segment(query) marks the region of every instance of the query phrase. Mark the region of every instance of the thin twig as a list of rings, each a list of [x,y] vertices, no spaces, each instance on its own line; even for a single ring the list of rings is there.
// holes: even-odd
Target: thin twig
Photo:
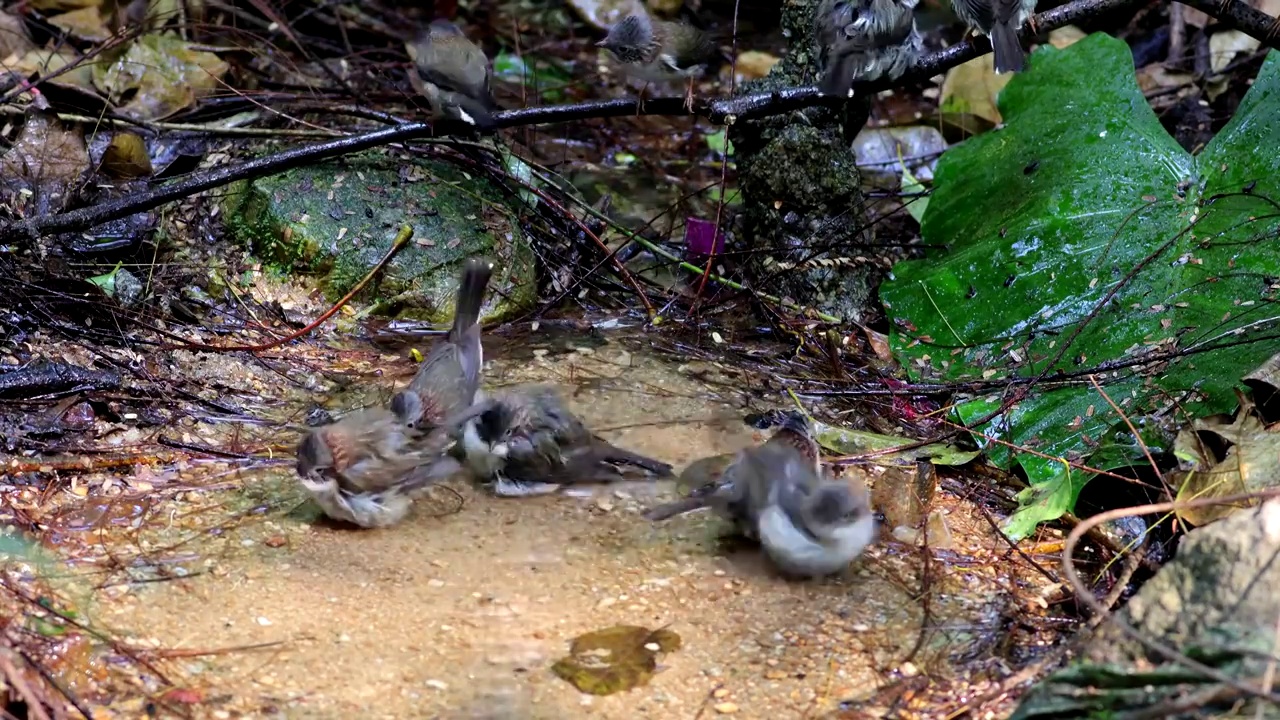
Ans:
[[[335,314],[357,294],[406,246],[413,235],[413,227],[404,225],[383,257],[347,294],[315,320],[299,330],[284,337],[258,345],[244,345],[222,346],[199,343],[184,343],[160,346],[159,350],[177,350],[181,349],[223,352],[241,351],[250,352],[258,352],[280,346],[310,333]]]
[[[1081,602],[1097,615],[1106,615],[1109,611],[1093,594],[1080,578],[1075,568],[1073,560],[1074,552],[1082,536],[1091,528],[1116,519],[1154,513],[1280,497],[1280,488],[1250,493],[1245,493],[1219,498],[1159,503],[1107,511],[1083,520],[1066,538],[1062,555],[1063,572]],[[1280,704],[1280,695],[1234,678],[1217,669],[1190,658],[1162,641],[1149,637],[1118,617],[1111,617],[1113,626],[1126,636],[1169,661],[1236,689],[1251,696]]]

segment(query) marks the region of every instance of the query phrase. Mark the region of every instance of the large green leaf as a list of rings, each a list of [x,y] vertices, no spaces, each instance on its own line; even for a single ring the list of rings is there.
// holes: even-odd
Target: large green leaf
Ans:
[[[1238,379],[1277,351],[1274,301],[1280,282],[1280,202],[1280,130],[1280,58],[1272,52],[1230,124],[1195,158],[1166,134],[1135,82],[1131,56],[1125,43],[1099,33],[1060,51],[1049,47],[1035,53],[1030,69],[1007,85],[998,103],[1007,126],[950,149],[938,163],[934,193],[921,227],[925,243],[948,245],[949,252],[898,264],[880,294],[893,319],[892,345],[915,380],[989,382],[956,409],[1000,466],[1021,465],[1033,486],[1007,528],[1016,537],[1071,508],[1089,473],[1070,472],[1062,460],[1095,460],[1101,470],[1128,465],[1143,458],[1122,420],[1088,381],[1089,372],[1139,426],[1233,409]],[[1003,414],[990,417],[1013,392],[998,381],[1040,377],[1044,378]]]

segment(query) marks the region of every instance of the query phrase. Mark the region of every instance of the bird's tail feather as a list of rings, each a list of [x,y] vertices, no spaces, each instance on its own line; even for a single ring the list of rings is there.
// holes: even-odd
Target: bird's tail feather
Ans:
[[[1007,23],[998,23],[992,30],[990,37],[994,54],[994,68],[996,73],[1017,72],[1024,70],[1026,55],[1018,36],[1018,27],[1011,21]]]
[[[847,97],[853,81],[853,62],[851,56],[847,53],[838,53],[831,61],[820,79],[819,88],[820,92],[826,96]]]
[[[667,463],[602,442],[597,449],[600,461],[632,465],[649,471],[661,477],[668,477],[673,475],[673,466]]]
[[[464,266],[457,295],[454,322],[449,334],[449,339],[456,344],[468,330],[478,322],[486,291],[493,269],[493,263],[485,258],[474,257],[468,259]]]

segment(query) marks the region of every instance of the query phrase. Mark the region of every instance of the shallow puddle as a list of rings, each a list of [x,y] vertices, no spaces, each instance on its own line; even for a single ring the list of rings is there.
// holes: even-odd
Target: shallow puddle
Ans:
[[[358,531],[315,520],[285,464],[221,477],[230,490],[180,492],[168,517],[202,518],[200,529],[134,545],[133,577],[163,578],[165,582],[113,583],[97,591],[90,619],[145,646],[167,648],[165,671],[172,684],[198,690],[199,711],[217,716],[516,718],[690,718],[721,714],[765,718],[820,716],[851,702],[863,708],[848,718],[886,715],[898,696],[885,700],[876,691],[927,675],[939,698],[957,699],[955,685],[1007,674],[1010,616],[1023,612],[1042,579],[1005,558],[1007,549],[974,508],[943,492],[933,506],[948,518],[953,548],[934,552],[922,593],[921,554],[886,537],[842,577],[810,583],[778,579],[752,549],[727,550],[717,538],[727,527],[708,515],[685,517],[654,527],[638,517],[641,509],[673,493],[674,483],[599,486],[589,494],[499,500],[459,480],[450,485],[465,502],[457,513],[432,512],[437,502],[421,503],[407,522],[390,530]],[[492,386],[534,380],[560,382],[572,404],[606,439],[681,467],[700,457],[737,450],[762,436],[743,424],[744,397],[699,382],[706,368],[683,367],[616,343],[505,361],[500,343],[493,343],[486,382]],[[670,627],[683,638],[683,649],[661,658],[661,669],[647,686],[608,697],[584,696],[548,670],[576,635],[619,624]],[[91,504],[66,518],[72,528],[136,524],[135,512]],[[406,360],[372,360],[384,370],[377,396],[389,396],[415,369]],[[252,427],[236,437],[244,444],[287,448],[297,436]],[[204,653],[264,643],[280,643],[259,649]],[[438,490],[440,507],[457,499]]]

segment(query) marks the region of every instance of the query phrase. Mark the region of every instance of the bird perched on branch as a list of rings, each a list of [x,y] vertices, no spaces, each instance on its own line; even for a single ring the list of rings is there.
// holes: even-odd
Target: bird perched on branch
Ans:
[[[445,20],[435,20],[414,40],[406,43],[406,50],[414,65],[410,73],[410,80],[416,90],[427,98],[435,117],[447,117],[476,127],[482,130],[492,130],[494,126],[493,116],[499,109],[490,92],[491,72],[489,62],[482,49],[468,39],[457,25]]]
[[[782,425],[765,444],[741,451],[716,482],[696,489],[688,498],[658,506],[645,513],[647,520],[660,521],[708,506],[735,523],[740,534],[759,541],[766,555],[783,573],[806,577],[826,575],[839,571],[861,553],[875,536],[875,522],[864,487],[860,494],[847,484],[831,480],[821,469],[817,445],[806,417],[792,412],[783,417]]]
[[[1036,0],[950,0],[956,15],[974,31],[990,38],[994,55],[994,68],[996,73],[1015,72],[1021,71],[1025,65],[1026,54],[1017,33],[1035,11]]]
[[[913,11],[918,0],[822,0],[815,13],[814,21],[821,77],[819,87],[824,94],[844,96],[851,94],[853,83],[858,80],[871,81],[883,78],[897,79],[915,64],[923,51],[923,43],[915,24]]]
[[[686,81],[686,109],[693,111],[693,82],[715,55],[718,49],[706,33],[686,23],[651,19],[645,12],[627,16],[611,27],[605,38],[595,45],[609,51],[622,64],[626,74],[646,82],[645,88],[641,92],[640,106],[643,107],[644,94],[650,82]]]
[[[430,429],[451,414],[460,412],[472,404],[480,384],[483,356],[479,319],[487,286],[492,275],[493,263],[485,258],[470,258],[464,263],[457,293],[453,323],[445,339],[434,347],[424,360],[407,388],[394,396],[390,408],[406,426]]]
[[[660,476],[670,476],[672,468],[669,464],[617,447],[593,434],[577,416],[569,410],[556,388],[545,385],[528,385],[501,391],[485,399],[492,406],[466,425],[461,443],[468,465],[478,478],[490,483],[495,494],[506,497],[517,497],[549,493],[569,484],[612,482],[625,479],[617,466],[630,465]]]
[[[446,454],[460,425],[488,408],[480,403],[445,419],[429,434],[406,426],[393,412],[379,408],[357,410],[328,425],[311,430],[298,445],[296,469],[303,485],[328,517],[367,528],[388,527],[401,521],[409,511],[415,494],[461,470],[460,464]]]

